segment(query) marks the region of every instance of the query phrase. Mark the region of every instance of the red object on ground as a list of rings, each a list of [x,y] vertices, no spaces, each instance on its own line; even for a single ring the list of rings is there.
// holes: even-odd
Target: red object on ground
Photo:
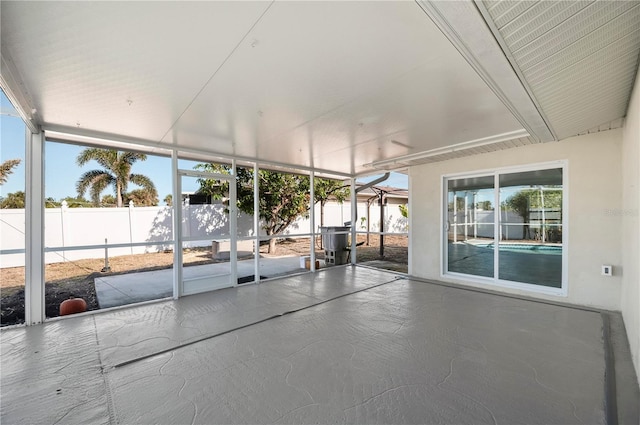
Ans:
[[[72,299],[68,299],[64,301],[60,304],[60,316],[79,313],[87,311],[87,305],[85,300],[81,298],[74,298]]]

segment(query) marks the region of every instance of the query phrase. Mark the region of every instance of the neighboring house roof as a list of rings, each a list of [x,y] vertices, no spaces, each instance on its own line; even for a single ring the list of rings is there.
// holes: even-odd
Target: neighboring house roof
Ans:
[[[394,198],[403,199],[408,201],[409,195],[408,190],[406,189],[389,186],[379,186],[378,185],[365,189],[358,193],[358,197],[364,197],[368,198],[376,196],[379,196],[380,191],[385,192],[385,197],[390,198]],[[363,185],[357,185],[358,188]]]

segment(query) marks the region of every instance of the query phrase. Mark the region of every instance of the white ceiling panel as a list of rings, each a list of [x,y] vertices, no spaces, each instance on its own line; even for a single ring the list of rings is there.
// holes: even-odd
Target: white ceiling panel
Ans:
[[[13,98],[24,99],[21,111],[36,109],[34,120],[48,130],[135,143],[158,149],[170,147],[201,154],[207,153],[346,174],[370,173],[369,164],[392,164],[395,158],[404,158],[412,164],[504,149],[584,132],[623,117],[636,73],[640,38],[640,2],[543,1],[428,2],[423,0],[378,2],[304,1],[247,2],[223,1],[175,2],[0,2],[3,73],[11,68],[11,91],[20,93]]]
[[[239,2],[229,3],[207,2],[154,2],[151,7],[148,2],[6,2],[2,1],[2,43],[9,48],[43,122],[113,133],[159,141],[268,6],[265,2]]]
[[[523,128],[414,2],[393,2],[283,2],[274,4],[244,42],[191,106],[164,141],[177,140],[179,144],[189,144],[200,149],[211,149],[230,154],[325,168],[339,167],[340,171],[354,173],[363,171],[362,165],[388,155],[400,155]],[[213,142],[208,135],[234,141],[226,144]],[[389,143],[397,138],[401,145]]]

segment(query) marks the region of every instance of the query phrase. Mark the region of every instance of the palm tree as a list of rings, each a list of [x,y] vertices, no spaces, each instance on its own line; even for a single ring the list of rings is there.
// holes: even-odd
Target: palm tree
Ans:
[[[0,198],[0,209],[21,209],[25,208],[25,193],[22,191],[18,191],[14,193],[9,193],[6,197]]]
[[[77,182],[76,187],[79,196],[83,196],[86,190],[89,189],[92,201],[98,206],[101,192],[109,186],[113,186],[116,199],[116,203],[117,207],[122,207],[124,197],[129,183],[135,184],[153,193],[157,193],[153,182],[146,176],[139,174],[131,174],[131,166],[137,161],[144,161],[148,157],[143,153],[125,152],[115,150],[96,148],[85,148],[78,156],[76,160],[78,165],[82,166],[92,160],[97,162],[104,168],[99,170],[93,170],[85,172]]]
[[[155,190],[152,191],[147,189],[137,189],[133,190],[125,195],[125,200],[128,202],[133,201],[135,206],[157,206],[159,202],[157,194]]]
[[[21,161],[20,159],[10,159],[5,161],[0,164],[0,185],[4,184],[7,180],[9,175],[13,172],[13,168],[19,165]]]

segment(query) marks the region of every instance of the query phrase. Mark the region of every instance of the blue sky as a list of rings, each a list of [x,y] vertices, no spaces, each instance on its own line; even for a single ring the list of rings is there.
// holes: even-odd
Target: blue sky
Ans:
[[[53,198],[57,200],[69,196],[76,197],[75,184],[83,173],[90,170],[99,168],[98,164],[93,161],[82,167],[77,166],[75,159],[83,148],[79,146],[52,142],[46,142],[45,147],[45,198]],[[9,193],[25,190],[25,125],[19,117],[7,115],[13,109],[5,94],[1,93],[0,105],[3,113],[0,117],[0,162],[15,158],[23,159],[20,164],[9,177],[7,183],[0,187],[0,195],[5,196]],[[171,193],[171,158],[148,156],[148,160],[134,164],[132,172],[148,176],[156,185],[160,201],[167,195]],[[406,175],[392,173],[391,177],[381,185],[408,188],[408,179]],[[196,187],[183,187],[183,192],[196,191]],[[378,176],[371,176],[357,181],[368,182]],[[112,194],[113,189],[109,188],[102,195]],[[135,189],[136,185],[130,185],[129,190]],[[85,199],[90,196],[85,192]],[[181,167],[188,168],[182,164]]]
[[[389,178],[385,181],[378,184],[381,186],[387,186],[405,189],[408,189],[408,176],[400,173],[392,172]],[[356,179],[360,183],[366,183],[375,179],[383,175],[381,173],[380,175],[376,175],[364,178]]]
[[[18,167],[14,168],[14,172],[9,176],[8,181],[4,185],[0,186],[0,195],[4,196],[8,193],[25,190],[25,145],[24,141],[25,137],[25,126],[21,119],[13,115],[17,114],[3,92],[0,91],[1,95],[0,102],[0,107],[2,114],[0,117],[0,162],[17,158],[22,160]],[[11,116],[4,115],[7,113],[12,114]]]

